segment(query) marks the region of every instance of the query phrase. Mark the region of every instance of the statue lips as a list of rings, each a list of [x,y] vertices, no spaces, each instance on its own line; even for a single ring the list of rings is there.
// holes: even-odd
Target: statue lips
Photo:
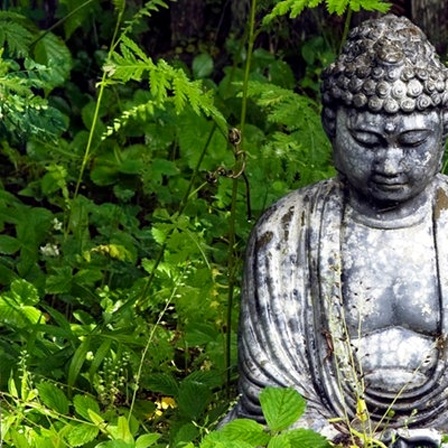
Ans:
[[[373,174],[371,178],[371,183],[373,186],[382,190],[390,191],[391,190],[397,190],[406,187],[407,183],[405,176],[401,175],[393,176],[387,176],[379,174]]]

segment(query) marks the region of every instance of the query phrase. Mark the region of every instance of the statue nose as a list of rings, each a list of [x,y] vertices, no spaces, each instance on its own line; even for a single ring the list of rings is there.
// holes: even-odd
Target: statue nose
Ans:
[[[375,160],[374,168],[377,173],[385,176],[392,177],[402,172],[402,168],[403,152],[400,148],[394,147],[389,147],[379,151],[377,156]]]

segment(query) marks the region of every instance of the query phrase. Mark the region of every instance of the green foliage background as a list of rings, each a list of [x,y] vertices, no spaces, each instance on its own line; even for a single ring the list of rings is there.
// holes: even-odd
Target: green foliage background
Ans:
[[[236,336],[239,288],[245,244],[254,221],[268,205],[288,191],[332,175],[329,144],[321,128],[317,80],[321,69],[333,59],[340,37],[317,36],[299,45],[307,69],[299,80],[281,52],[275,54],[258,43],[257,36],[274,32],[277,25],[323,2],[306,0],[252,2],[249,26],[243,38],[228,38],[224,67],[218,67],[212,46],[198,45],[189,63],[174,55],[164,58],[149,55],[144,48],[144,38],[168,4],[161,0],[151,0],[145,3],[60,0],[53,28],[42,28],[43,3],[33,8],[24,0],[0,11],[0,255],[0,356],[1,442],[8,447],[186,447],[325,446],[327,441],[309,432],[285,431],[303,413],[304,405],[293,391],[268,391],[262,400],[269,430],[253,422],[239,422],[222,431],[209,432],[228,409],[236,392]],[[340,14],[365,8],[385,11],[385,4],[378,0],[327,0],[328,11]]]

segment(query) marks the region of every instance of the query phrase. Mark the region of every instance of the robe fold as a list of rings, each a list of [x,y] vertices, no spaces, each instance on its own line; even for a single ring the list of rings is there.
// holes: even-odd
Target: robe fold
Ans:
[[[356,407],[360,397],[365,401],[376,429],[408,427],[433,428],[443,432],[448,432],[448,382],[446,338],[448,334],[447,312],[448,302],[448,178],[438,174],[431,185],[432,215],[440,299],[440,335],[437,339],[437,361],[426,383],[418,388],[403,389],[398,395],[370,393],[361,378],[356,378],[356,368],[350,360],[352,347],[347,340],[347,333],[341,324],[344,320],[344,301],[341,282],[341,244],[346,195],[343,182],[338,178],[327,180],[291,193],[273,205],[260,219],[253,231],[248,246],[242,297],[239,337],[240,400],[228,418],[244,417],[263,421],[258,395],[265,386],[294,387],[307,401],[307,410],[295,426],[310,428],[325,434],[334,434],[334,429],[328,420],[340,418],[353,421],[360,417]]]

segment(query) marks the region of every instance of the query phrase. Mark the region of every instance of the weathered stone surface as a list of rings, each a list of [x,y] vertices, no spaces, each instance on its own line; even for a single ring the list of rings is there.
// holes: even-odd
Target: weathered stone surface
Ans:
[[[348,432],[350,427],[367,433],[391,447],[440,446],[441,435],[448,432],[448,355],[447,351],[448,319],[448,177],[439,174],[447,132],[448,101],[447,72],[422,32],[406,19],[388,16],[364,23],[353,31],[341,56],[323,74],[324,126],[333,144],[335,165],[339,176],[291,193],[272,206],[257,223],[249,242],[243,291],[239,346],[241,399],[227,419],[246,417],[263,421],[257,394],[267,385],[293,387],[308,400],[307,410],[295,426],[312,428],[332,438]]]

